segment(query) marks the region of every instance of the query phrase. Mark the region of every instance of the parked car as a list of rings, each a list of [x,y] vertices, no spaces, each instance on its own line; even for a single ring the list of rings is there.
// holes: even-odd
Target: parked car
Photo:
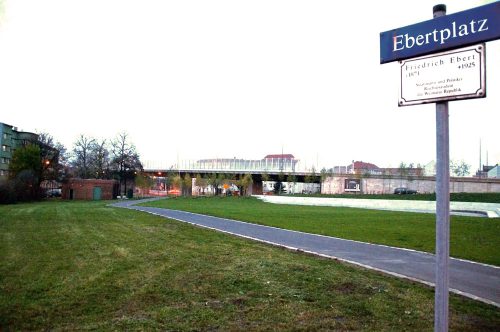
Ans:
[[[398,195],[409,194],[417,194],[417,191],[415,190],[410,189],[402,187],[401,188],[397,188],[394,190],[394,194],[400,194]]]
[[[62,192],[61,189],[50,189],[46,191],[46,196],[49,197],[61,197]]]

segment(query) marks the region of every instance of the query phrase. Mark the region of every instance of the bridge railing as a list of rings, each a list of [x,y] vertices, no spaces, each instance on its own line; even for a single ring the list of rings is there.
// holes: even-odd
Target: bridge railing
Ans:
[[[229,159],[212,159],[193,161],[189,160],[185,160],[169,165],[167,163],[151,162],[144,162],[144,169],[179,170],[199,171],[208,172],[212,171],[215,172],[219,171],[244,172],[252,171],[263,172],[278,172],[291,173],[296,172],[303,173],[320,171],[313,166],[309,167],[298,160],[294,160],[277,158],[267,158],[269,159],[257,160]]]

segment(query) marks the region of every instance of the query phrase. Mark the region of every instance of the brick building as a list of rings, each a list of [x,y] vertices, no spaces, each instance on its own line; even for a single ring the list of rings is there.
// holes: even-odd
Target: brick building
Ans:
[[[118,194],[119,186],[118,181],[114,180],[90,179],[69,179],[67,182],[63,183],[62,190],[62,198],[72,200],[110,200],[115,198]]]

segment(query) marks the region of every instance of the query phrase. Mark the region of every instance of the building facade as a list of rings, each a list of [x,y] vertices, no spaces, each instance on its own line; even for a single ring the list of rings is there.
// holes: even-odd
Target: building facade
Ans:
[[[500,167],[498,164],[494,166],[488,171],[487,176],[489,178],[495,178],[500,179]]]
[[[0,122],[0,179],[6,179],[8,176],[9,165],[12,159],[15,150],[28,144],[37,142],[39,135],[29,132],[18,131],[17,127],[16,127]]]
[[[207,170],[224,170],[235,171],[233,170],[250,171],[255,170],[272,172],[273,171],[293,172],[297,171],[297,165],[300,161],[291,154],[270,154],[259,160],[251,160],[232,158],[224,158],[204,159],[196,161],[194,164],[190,164],[188,168],[192,169]]]
[[[64,183],[63,182],[62,191],[62,198],[69,200],[110,200],[116,198],[119,192],[119,186],[118,181],[114,180],[90,179],[71,179]]]

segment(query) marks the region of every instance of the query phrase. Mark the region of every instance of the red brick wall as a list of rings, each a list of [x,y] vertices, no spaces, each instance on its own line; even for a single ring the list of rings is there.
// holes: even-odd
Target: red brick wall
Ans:
[[[101,200],[107,200],[114,199],[113,190],[115,186],[117,186],[118,182],[114,180],[85,179],[84,179],[71,179],[67,181],[69,182],[63,184],[62,191],[62,199],[70,199],[70,193],[73,189],[73,199],[78,200],[92,200],[94,187],[101,187]]]

